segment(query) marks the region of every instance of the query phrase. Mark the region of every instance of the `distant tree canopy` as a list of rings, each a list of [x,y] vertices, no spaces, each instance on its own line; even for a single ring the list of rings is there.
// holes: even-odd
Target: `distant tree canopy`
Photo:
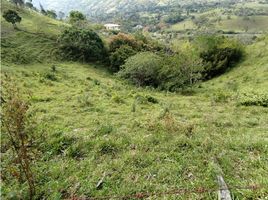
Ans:
[[[54,19],[58,18],[57,17],[56,11],[52,10],[47,10],[46,13],[46,15]]]
[[[47,13],[45,9],[44,8],[40,2],[39,7],[40,5],[40,10],[43,15],[47,15]]]
[[[7,22],[12,23],[12,24],[14,27],[15,29],[16,27],[16,23],[20,23],[22,19],[18,14],[16,11],[10,10],[8,10],[4,12],[3,17]]]
[[[72,24],[74,24],[78,22],[86,20],[86,16],[82,13],[78,11],[71,11],[69,14],[69,22]]]
[[[32,0],[29,0],[25,2],[25,6],[31,9],[35,8],[34,7],[32,3]]]
[[[73,28],[66,29],[60,36],[58,40],[62,54],[63,57],[70,60],[87,62],[92,61],[102,60],[106,54],[103,41],[101,39],[98,34],[91,30],[88,30],[76,28],[72,27]]]
[[[180,13],[178,14],[172,14],[164,18],[164,20],[166,23],[173,24],[183,21],[185,19],[184,15],[183,17]]]
[[[10,1],[18,6],[23,6],[24,4],[24,0],[12,0]]]

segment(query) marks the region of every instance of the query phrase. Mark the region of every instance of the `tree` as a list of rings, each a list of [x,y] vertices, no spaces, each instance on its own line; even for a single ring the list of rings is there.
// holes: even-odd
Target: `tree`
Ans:
[[[220,75],[230,68],[232,67],[241,60],[244,54],[243,47],[238,41],[230,39],[224,37],[208,36],[201,36],[203,37],[198,37],[195,42],[204,66],[203,74],[203,78],[206,79],[210,79],[216,76]]]
[[[45,9],[44,8],[40,2],[39,4],[41,13],[44,15],[47,15],[47,13]]]
[[[54,19],[58,18],[57,17],[56,11],[52,10],[48,10],[46,11],[47,15],[48,16]]]
[[[115,50],[117,51],[111,53],[110,60],[111,67],[110,67],[113,72],[118,72],[120,70],[120,66],[122,66],[128,58],[136,54],[138,52],[131,47],[127,45],[124,45],[119,48]]]
[[[86,20],[86,16],[82,13],[78,11],[71,11],[69,14],[69,21],[71,24],[75,24],[81,21],[82,21]]]
[[[126,34],[122,33],[119,33],[119,34],[112,37],[110,41],[109,48],[110,46],[110,51],[113,52],[117,50],[115,49],[117,49],[124,45],[127,45],[131,47],[136,50],[140,49],[139,48],[139,45],[136,39],[131,35]]]
[[[12,24],[15,30],[17,28],[16,23],[20,23],[22,19],[18,14],[16,11],[10,10],[8,10],[4,12],[3,17],[7,22],[12,23]]]
[[[103,59],[106,54],[103,41],[101,39],[98,34],[91,30],[81,29],[73,27],[72,28],[66,29],[60,36],[58,40],[63,57],[70,60],[89,62],[90,61],[94,61]]]
[[[12,0],[10,1],[18,6],[23,6],[24,5],[24,1],[22,0]]]
[[[61,11],[59,11],[58,16],[61,21],[65,16],[65,13]]]
[[[26,1],[25,6],[31,9],[34,7],[32,3],[31,2],[27,2]]]
[[[161,69],[162,65],[162,58],[159,56],[153,53],[149,52],[142,52],[130,57],[122,67],[122,69],[118,72],[119,77],[127,79],[134,84],[138,86],[147,86],[158,87],[160,83],[159,80],[159,73]]]

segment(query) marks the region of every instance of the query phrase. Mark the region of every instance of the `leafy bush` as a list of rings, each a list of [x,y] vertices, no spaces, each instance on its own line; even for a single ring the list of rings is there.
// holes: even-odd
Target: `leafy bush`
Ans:
[[[86,16],[82,13],[78,11],[71,11],[69,15],[69,20],[71,24],[74,24],[80,22],[78,21],[82,21],[86,20]]]
[[[165,60],[164,65],[161,70],[159,76],[159,78],[161,82],[160,88],[166,90],[173,91],[190,86],[191,86],[201,79],[201,76],[200,71],[202,71],[202,66],[201,62],[198,58],[194,58],[193,55],[180,53],[181,54],[174,54],[176,55],[166,57]]]
[[[127,45],[124,45],[115,50],[115,52],[111,53],[110,57],[110,61],[111,65],[110,67],[113,72],[118,72],[120,70],[120,66],[124,64],[125,64],[126,59],[127,59],[132,56],[136,54],[137,52],[131,47]]]
[[[150,86],[164,90],[175,91],[186,86],[190,86],[194,84],[202,78],[200,72],[202,69],[201,61],[189,55],[183,54],[176,55],[170,56],[159,56],[153,53],[143,52],[144,53],[139,53],[129,58],[123,66],[121,71],[117,74],[121,77],[129,80],[133,83],[139,86]]]
[[[159,72],[162,66],[162,58],[159,56],[153,53],[149,52],[142,52],[144,53],[139,53],[131,57],[126,61],[125,65],[122,66],[122,70],[118,73],[119,77],[121,77],[129,80],[136,85],[141,86],[149,86],[158,87],[160,83],[158,78],[159,76]]]
[[[99,36],[98,35],[98,34],[91,30],[88,30],[76,28],[70,28],[63,31],[58,40],[62,54],[62,56],[66,59],[77,61],[82,61],[86,62],[99,60],[103,58],[105,55],[105,50],[103,42]]]
[[[244,93],[240,96],[239,100],[239,104],[241,105],[248,106],[259,106],[268,107],[268,94],[266,93],[261,93],[252,92],[248,93]]]
[[[115,52],[116,50],[117,49],[124,45],[127,45],[131,47],[136,50],[140,48],[139,47],[137,40],[131,35],[126,34],[122,33],[120,33],[116,35],[111,38],[109,46],[111,52]]]
[[[8,10],[4,12],[3,17],[6,21],[12,24],[15,29],[16,27],[16,23],[20,23],[22,19],[18,14],[16,11],[10,10]]]
[[[228,39],[224,37],[206,36],[208,37],[201,37],[197,39],[197,45],[200,53],[200,57],[203,61],[204,66],[203,77],[205,79],[210,79],[216,76],[220,75],[233,66],[242,59],[243,55],[243,49],[242,47],[237,41],[229,39]]]

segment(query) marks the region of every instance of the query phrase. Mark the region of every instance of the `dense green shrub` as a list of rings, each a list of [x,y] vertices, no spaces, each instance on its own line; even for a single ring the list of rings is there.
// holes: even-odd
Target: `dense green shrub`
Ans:
[[[116,50],[117,49],[124,45],[127,45],[131,47],[136,50],[140,49],[139,48],[139,45],[137,40],[131,35],[122,33],[120,33],[114,36],[110,39],[109,47],[111,52],[115,52]]]
[[[78,22],[86,20],[86,16],[82,13],[78,11],[71,11],[69,15],[69,22],[72,24],[78,23]]]
[[[162,58],[159,56],[153,53],[149,52],[142,52],[144,53],[139,53],[129,58],[123,66],[121,71],[119,71],[118,75],[123,78],[130,80],[133,83],[139,86],[149,86],[158,87],[160,83],[159,80],[159,72],[162,66]]]
[[[240,45],[237,41],[225,38],[226,37],[207,36],[205,37],[201,37],[197,39],[197,48],[199,49],[200,57],[203,61],[204,69],[202,74],[204,79],[210,79],[214,77],[222,74],[227,70],[232,67],[243,58],[243,50],[242,45]]]
[[[10,10],[8,10],[4,12],[3,17],[6,21],[12,24],[15,29],[16,27],[16,23],[20,23],[22,19],[18,14],[16,11]]]
[[[227,47],[225,48],[215,48],[201,53],[201,58],[203,59],[205,68],[204,69],[204,77],[205,79],[209,79],[222,74],[229,68],[233,66],[236,63],[242,58],[242,52],[240,49]]]
[[[116,52],[111,53],[110,58],[110,62],[111,66],[110,67],[113,72],[118,72],[120,70],[120,66],[124,64],[125,64],[126,59],[127,59],[132,56],[136,54],[137,52],[131,47],[127,45],[124,45],[119,48],[114,51]]]
[[[259,106],[268,107],[268,94],[264,93],[250,92],[251,93],[247,92],[249,93],[242,93],[244,94],[240,95],[239,102],[240,105],[249,106]]]
[[[113,72],[118,72],[123,64],[125,64],[126,59],[134,55],[138,52],[143,52],[147,51],[154,52],[158,52],[164,49],[160,44],[153,40],[145,36],[141,33],[136,33],[133,35],[121,33],[119,33],[111,38],[110,41],[109,45],[110,53],[111,54],[109,58],[110,60],[110,67]]]
[[[98,34],[91,30],[88,30],[76,28],[70,28],[63,31],[58,40],[58,41],[63,58],[76,61],[82,61],[86,62],[100,60],[106,55],[103,41],[101,39]]]
[[[190,86],[191,86],[201,79],[201,75],[202,67],[201,61],[199,59],[187,54],[179,53],[181,54],[176,54],[172,56],[166,56],[165,59],[164,65],[161,70],[159,76],[159,78],[161,82],[160,88],[166,90],[173,91]]]
[[[121,71],[117,74],[121,77],[129,80],[133,83],[139,86],[150,86],[164,90],[175,91],[182,88],[190,86],[194,84],[201,79],[201,75],[202,65],[200,60],[189,55],[185,54],[178,54],[171,56],[164,55],[162,56],[149,52],[142,52],[144,53],[139,53],[129,58],[123,66]]]

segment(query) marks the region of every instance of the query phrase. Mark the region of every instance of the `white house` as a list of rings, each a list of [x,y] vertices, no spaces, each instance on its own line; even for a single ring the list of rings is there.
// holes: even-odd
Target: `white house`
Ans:
[[[104,25],[107,30],[118,30],[119,32],[120,28],[120,25],[116,24],[106,24]]]

